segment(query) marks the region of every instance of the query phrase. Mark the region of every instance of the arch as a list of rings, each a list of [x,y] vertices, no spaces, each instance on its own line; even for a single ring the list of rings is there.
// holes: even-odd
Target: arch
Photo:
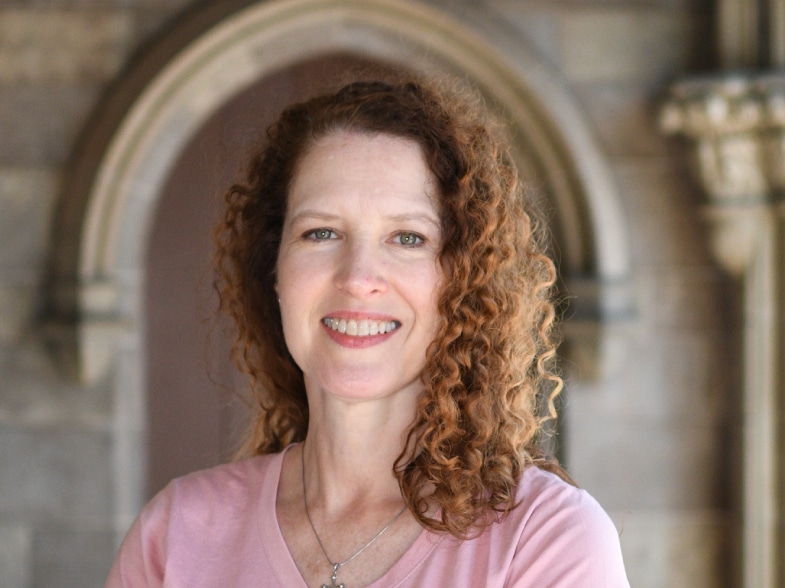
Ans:
[[[353,53],[382,61],[400,63],[424,73],[447,73],[467,78],[508,114],[523,168],[535,176],[553,200],[561,252],[561,266],[567,280],[587,277],[598,285],[624,283],[629,273],[625,225],[607,167],[570,96],[515,33],[471,3],[439,6],[403,0],[280,0],[254,3],[237,1],[217,2],[187,18],[139,60],[121,80],[86,135],[66,185],[54,249],[52,299],[57,314],[72,322],[76,330],[80,374],[89,381],[107,378],[114,395],[117,527],[124,530],[142,503],[144,459],[139,448],[144,437],[144,364],[141,335],[143,263],[147,235],[155,205],[168,171],[191,136],[223,103],[259,78],[298,61],[329,52]],[[614,300],[601,294],[590,314],[607,313]]]

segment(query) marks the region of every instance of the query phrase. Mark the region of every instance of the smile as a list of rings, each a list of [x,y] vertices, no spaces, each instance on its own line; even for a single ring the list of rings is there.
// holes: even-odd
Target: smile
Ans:
[[[322,320],[323,324],[334,331],[351,336],[360,337],[372,336],[382,334],[389,333],[400,327],[400,323],[396,321],[389,321],[341,319],[327,317]]]

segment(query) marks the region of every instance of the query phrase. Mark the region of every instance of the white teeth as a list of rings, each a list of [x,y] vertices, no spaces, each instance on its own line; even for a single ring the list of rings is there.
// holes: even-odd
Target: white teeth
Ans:
[[[370,336],[388,333],[398,328],[401,325],[395,321],[357,320],[351,319],[347,320],[328,317],[322,320],[324,324],[331,329],[340,333],[358,337]]]

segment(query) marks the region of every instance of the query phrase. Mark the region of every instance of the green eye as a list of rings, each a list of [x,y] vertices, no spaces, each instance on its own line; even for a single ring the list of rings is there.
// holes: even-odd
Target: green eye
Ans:
[[[329,229],[323,228],[325,229],[317,229],[309,232],[306,236],[314,240],[327,240],[331,239],[333,235],[333,231]]]
[[[418,234],[405,232],[398,235],[398,241],[403,245],[408,246],[412,246],[419,245],[422,241],[422,239]]]

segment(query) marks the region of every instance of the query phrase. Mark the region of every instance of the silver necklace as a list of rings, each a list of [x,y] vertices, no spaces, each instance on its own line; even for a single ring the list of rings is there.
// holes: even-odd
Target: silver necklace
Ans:
[[[339,568],[349,563],[361,554],[386,532],[392,525],[403,513],[407,509],[406,505],[367,543],[350,557],[342,562],[333,562],[327,553],[325,548],[316,530],[311,518],[307,501],[305,473],[304,450],[304,443],[303,443],[301,456],[302,478],[305,510],[307,518],[316,539],[326,559],[332,567],[331,585],[322,584],[321,588],[346,588],[345,583],[337,584],[337,576]]]

